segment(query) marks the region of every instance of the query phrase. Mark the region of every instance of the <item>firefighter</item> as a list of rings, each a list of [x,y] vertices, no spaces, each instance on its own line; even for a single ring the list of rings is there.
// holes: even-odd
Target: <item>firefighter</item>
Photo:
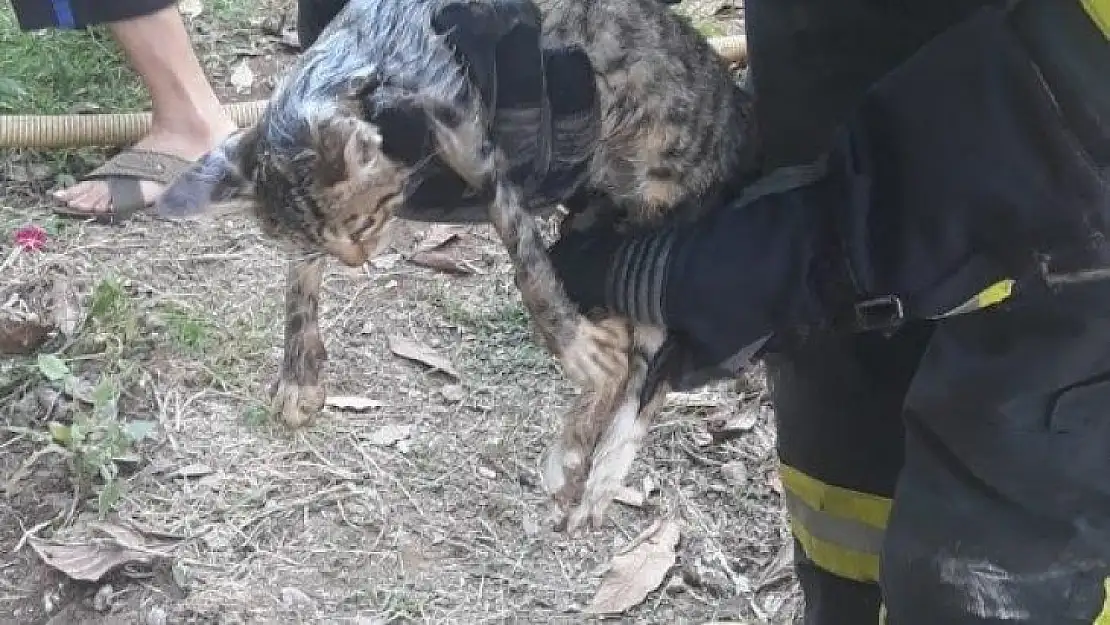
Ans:
[[[734,375],[751,349],[766,365],[776,413],[782,476],[809,625],[962,625],[1018,622],[1039,625],[1110,624],[1110,248],[1105,240],[1110,208],[1110,0],[1058,0],[893,2],[881,0],[747,0],[745,10],[761,159],[759,180],[696,223],[623,234],[601,229],[567,235],[551,251],[569,294],[585,310],[604,308],[664,326],[688,357],[667,373],[675,389]]]

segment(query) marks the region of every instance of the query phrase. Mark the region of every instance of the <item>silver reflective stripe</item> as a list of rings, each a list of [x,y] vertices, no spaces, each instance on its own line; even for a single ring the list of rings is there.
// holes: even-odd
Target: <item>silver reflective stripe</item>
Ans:
[[[816,539],[855,551],[879,556],[884,535],[883,530],[862,522],[832,515],[814,508],[809,505],[787,489],[784,493],[787,509],[794,522],[803,526],[808,533]]]

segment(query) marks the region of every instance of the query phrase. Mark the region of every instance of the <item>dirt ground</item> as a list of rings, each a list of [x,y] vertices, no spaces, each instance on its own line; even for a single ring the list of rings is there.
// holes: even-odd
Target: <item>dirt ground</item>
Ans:
[[[440,250],[455,270],[418,265],[409,255],[445,229],[419,224],[402,226],[393,247],[366,272],[332,268],[325,282],[321,316],[329,358],[325,374],[330,393],[367,399],[359,410],[330,409],[306,430],[291,431],[265,413],[266,390],[281,360],[283,260],[248,219],[234,215],[196,223],[170,223],[143,216],[119,228],[59,221],[48,216],[50,175],[26,175],[42,169],[34,154],[14,153],[0,171],[0,310],[56,314],[60,305],[78,322],[27,356],[0,360],[0,623],[358,623],[575,623],[593,620],[580,612],[600,586],[612,557],[657,519],[675,519],[682,529],[676,559],[660,588],[614,621],[632,623],[793,623],[800,611],[774,456],[774,432],[760,376],[675,396],[653,427],[627,484],[644,499],[614,506],[604,529],[573,538],[552,531],[549,504],[538,482],[537,463],[573,393],[547,354],[533,342],[503,251],[487,227],[463,228]],[[200,19],[191,24],[213,81],[229,101],[263,97],[290,51],[281,41],[293,24],[287,7],[270,4],[252,32],[227,33]],[[79,581],[46,564],[36,550],[56,543],[76,546],[68,565],[118,556],[124,564],[93,581]],[[712,35],[738,30],[738,12],[701,2],[686,10],[713,24]],[[452,372],[439,371],[390,350],[399,337],[448,358]],[[26,224],[43,225],[50,236],[43,251],[13,253],[12,232]],[[150,424],[137,443],[94,456],[119,438],[115,424]],[[230,77],[243,59],[254,69],[251,88],[236,90]],[[76,423],[94,432],[81,446],[58,435]],[[734,437],[722,441],[709,427],[720,419],[731,422]],[[115,552],[92,540],[115,527]],[[67,370],[62,374],[41,354],[56,354]]]

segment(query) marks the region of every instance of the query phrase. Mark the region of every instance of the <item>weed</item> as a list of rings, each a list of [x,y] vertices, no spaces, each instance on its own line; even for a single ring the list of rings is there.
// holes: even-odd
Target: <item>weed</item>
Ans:
[[[154,422],[137,420],[126,422],[120,420],[119,407],[120,389],[117,379],[105,375],[84,399],[69,425],[53,422],[47,424],[51,440],[65,451],[73,475],[78,486],[96,492],[98,512],[102,517],[114,508],[122,493],[123,485],[120,479],[121,465],[136,463],[133,447],[153,430]],[[70,371],[69,366],[56,355],[39,355],[37,363],[39,371],[46,380],[60,390],[78,396],[81,383]]]
[[[253,427],[260,427],[266,425],[270,419],[270,412],[268,408],[260,404],[255,404],[248,407],[243,413],[243,419],[246,424]]]
[[[122,280],[111,275],[102,279],[93,290],[88,311],[89,320],[95,331],[118,335],[123,343],[129,343],[136,337],[138,330],[138,322],[133,301]]]
[[[475,341],[463,348],[463,356],[467,361],[467,368],[475,373],[492,374],[514,369],[521,369],[535,373],[550,373],[553,365],[550,354],[543,349],[533,335],[533,330],[527,313],[517,297],[506,294],[502,304],[489,308],[484,308],[478,303],[470,303],[454,297],[444,291],[430,293],[429,299],[441,312],[450,324],[473,332]]]
[[[198,314],[179,306],[171,304],[165,304],[160,315],[165,326],[170,340],[176,348],[186,353],[198,354],[203,353],[216,343],[218,330],[215,325]]]

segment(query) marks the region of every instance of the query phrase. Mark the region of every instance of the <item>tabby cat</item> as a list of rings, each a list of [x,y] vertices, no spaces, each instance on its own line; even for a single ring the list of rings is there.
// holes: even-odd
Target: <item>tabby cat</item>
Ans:
[[[505,174],[512,155],[488,149],[488,119],[472,82],[432,20],[450,0],[352,0],[297,62],[275,92],[258,124],[233,135],[169,188],[158,204],[161,215],[178,216],[199,213],[206,206],[234,199],[245,199],[265,232],[293,253],[287,278],[284,361],[272,398],[289,426],[305,425],[321,408],[325,397],[319,374],[326,355],[317,319],[321,275],[328,256],[357,267],[378,251],[388,225],[404,213],[406,180],[427,163],[430,151],[473,188],[493,189],[487,216],[507,248],[523,300],[542,339],[559,360],[565,373],[586,391],[564,420],[562,434],[544,460],[544,483],[564,512],[563,527],[571,532],[587,523],[597,525],[630,467],[641,440],[668,390],[662,385],[641,402],[648,365],[665,338],[664,328],[634,327],[624,318],[587,319],[566,297],[547,256],[528,198]],[[589,159],[585,179],[566,205],[569,214],[562,228],[589,228],[598,218],[637,225],[692,216],[750,163],[749,101],[725,62],[690,24],[657,0],[536,0],[547,42],[582,47],[595,73],[598,92],[600,139]],[[406,146],[402,130],[415,109],[427,114],[432,146]]]

